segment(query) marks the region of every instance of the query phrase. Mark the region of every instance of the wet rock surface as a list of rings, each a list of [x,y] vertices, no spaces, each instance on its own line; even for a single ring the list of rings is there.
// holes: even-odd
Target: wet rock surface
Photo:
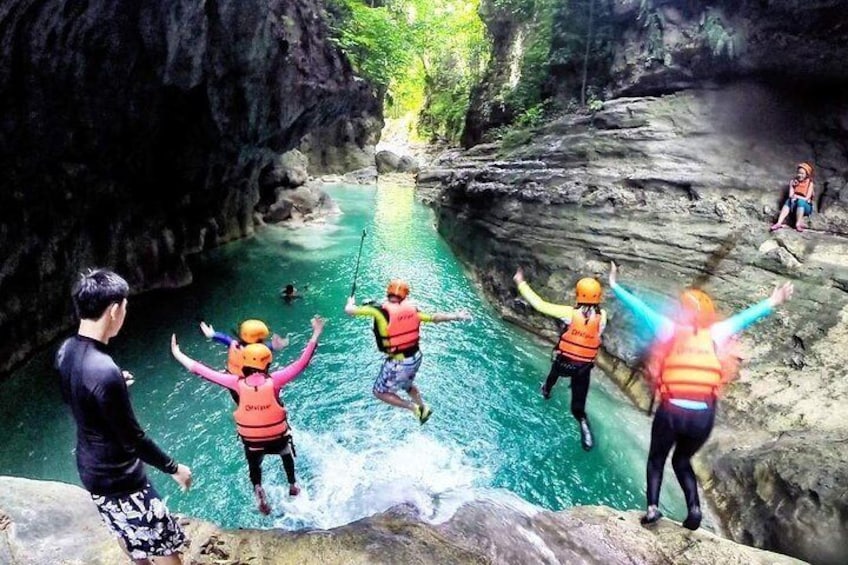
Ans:
[[[414,508],[403,506],[332,530],[287,532],[278,530],[222,530],[208,523],[192,519],[181,520],[191,540],[185,561],[199,565],[249,563],[348,565],[355,564],[438,563],[448,564],[575,563],[595,564],[630,563],[663,564],[710,564],[717,563],[782,564],[801,563],[791,558],[743,546],[703,531],[691,532],[663,519],[652,531],[641,527],[636,512],[620,512],[604,507],[578,507],[565,512],[539,512],[531,508],[511,507],[488,501],[467,503],[447,522],[432,526],[417,517]],[[112,564],[128,562],[102,523],[88,495],[82,489],[66,484],[0,477],[0,512],[8,518],[0,521],[0,556],[13,565],[44,565],[58,563]]]
[[[803,471],[815,477],[817,450],[835,448],[830,434],[848,431],[848,381],[844,377],[848,320],[848,301],[844,281],[848,275],[846,185],[848,153],[845,119],[848,106],[836,97],[803,102],[771,86],[743,82],[721,88],[690,91],[654,98],[620,98],[607,102],[596,115],[566,117],[539,129],[527,143],[513,149],[490,143],[447,153],[418,175],[419,193],[435,207],[440,229],[506,318],[552,340],[555,325],[516,302],[512,273],[521,264],[535,290],[552,302],[572,303],[574,281],[590,273],[605,279],[610,259],[620,264],[620,283],[658,304],[671,299],[686,285],[700,284],[713,296],[722,314],[728,315],[768,296],[776,283],[790,279],[796,286],[796,297],[742,336],[744,367],[739,379],[728,388],[718,416],[722,427],[734,429],[732,440],[703,453],[702,467],[707,471],[735,445],[753,449],[787,431],[804,431],[808,440],[795,446]],[[639,405],[646,407],[651,395],[634,370],[645,343],[644,331],[615,300],[607,299],[610,321],[605,339],[606,354],[598,361]],[[789,228],[770,234],[768,228],[776,216],[796,161],[812,160],[818,169],[818,210],[803,235]],[[805,543],[786,545],[801,534],[791,533],[787,521],[773,520],[771,536],[743,536],[739,528],[728,528],[735,539],[768,547],[778,538],[786,542],[779,549],[804,558],[816,558]],[[756,500],[756,481],[751,477],[730,487],[717,480],[710,484],[717,501],[726,487],[745,500]],[[718,505],[719,515],[728,525],[754,517],[730,505]],[[772,497],[758,505],[760,514],[777,513],[792,501]],[[848,547],[848,524],[844,520],[833,527],[844,547]],[[795,523],[811,540],[817,530]],[[848,477],[848,468],[836,466],[833,472]]]
[[[734,539],[760,547],[768,547],[780,552],[802,554],[813,563],[841,564],[848,563],[848,546],[845,542],[848,526],[848,432],[829,433],[788,432],[760,446],[749,448],[733,446],[717,457],[713,465],[712,490],[714,504],[721,514],[728,517],[725,524]]]

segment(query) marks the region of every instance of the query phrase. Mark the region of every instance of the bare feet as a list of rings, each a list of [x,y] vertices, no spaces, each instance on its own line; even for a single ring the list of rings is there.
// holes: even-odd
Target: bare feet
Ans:
[[[261,485],[256,485],[254,491],[256,500],[259,512],[265,515],[269,515],[271,511],[270,505],[267,501],[267,498],[264,490]]]

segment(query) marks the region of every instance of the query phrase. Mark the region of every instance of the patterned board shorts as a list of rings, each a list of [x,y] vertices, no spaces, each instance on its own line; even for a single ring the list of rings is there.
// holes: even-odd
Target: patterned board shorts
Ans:
[[[187,539],[181,527],[172,516],[157,492],[150,484],[145,489],[123,496],[109,496],[91,495],[103,520],[114,535],[122,540],[133,559],[140,559],[171,555],[182,551]]]
[[[386,359],[382,365],[378,376],[374,383],[373,390],[376,393],[395,393],[400,389],[408,391],[413,384],[414,379],[422,361],[422,356],[421,352],[417,352],[414,356],[400,360]]]

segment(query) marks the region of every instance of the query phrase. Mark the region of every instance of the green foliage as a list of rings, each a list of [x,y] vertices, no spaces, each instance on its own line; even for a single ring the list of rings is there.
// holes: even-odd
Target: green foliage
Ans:
[[[500,148],[504,151],[510,151],[518,148],[531,142],[532,138],[532,131],[528,128],[513,128],[505,131],[501,138]]]
[[[736,36],[727,30],[722,19],[716,12],[709,10],[702,16],[701,29],[705,36],[708,45],[713,55],[719,57],[724,54],[731,59],[737,55]]]
[[[497,13],[503,18],[505,17],[510,18],[516,22],[522,22],[531,19],[539,6],[540,2],[542,3],[546,0],[490,0],[489,2]]]
[[[588,101],[587,105],[587,109],[593,114],[603,109],[603,101],[595,97],[591,97]]]
[[[420,115],[418,132],[426,136],[456,140],[461,132],[472,86],[479,80],[488,52],[488,44],[483,25],[477,14],[478,0],[385,0],[381,2],[358,0],[333,0],[330,9],[331,23],[337,43],[346,52],[357,71],[373,82],[385,93],[386,115],[396,118],[412,113]]]
[[[359,0],[335,0],[337,9],[341,15],[341,20],[335,28],[335,41],[349,57],[355,69],[381,88],[387,89],[392,80],[402,75],[411,62],[412,43],[406,20],[401,11],[389,6],[371,8]]]
[[[551,95],[557,96],[561,106],[568,105],[567,100],[575,99],[582,104],[587,102],[586,94],[591,91],[597,93],[601,92],[608,81],[614,50],[615,31],[612,11],[613,3],[609,0],[570,0],[572,1],[559,3],[555,12],[550,60],[551,74]]]
[[[514,124],[520,127],[535,127],[541,125],[545,117],[547,104],[544,102],[536,104],[525,110],[515,118]]]
[[[664,61],[665,51],[663,41],[662,22],[659,12],[653,6],[651,0],[641,0],[639,13],[637,19],[647,30],[647,36],[646,40],[648,56],[650,60]]]

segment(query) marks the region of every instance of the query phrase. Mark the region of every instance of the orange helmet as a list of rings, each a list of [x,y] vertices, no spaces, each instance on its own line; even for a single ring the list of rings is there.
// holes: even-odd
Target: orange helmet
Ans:
[[[242,342],[248,344],[260,343],[270,335],[270,330],[264,322],[256,319],[250,319],[242,322],[239,327],[239,336]]]
[[[273,358],[271,350],[266,345],[259,343],[247,344],[242,348],[243,362],[243,367],[256,369],[262,371],[266,370]]]
[[[711,299],[706,293],[699,289],[689,288],[682,292],[679,299],[682,310],[690,316],[698,327],[704,327],[708,326],[714,322],[716,315],[714,305]]]
[[[392,279],[389,283],[386,291],[387,295],[393,295],[398,297],[404,300],[409,294],[409,286],[407,282],[403,280],[399,279]]]
[[[812,166],[808,163],[807,162],[803,162],[799,164],[798,164],[797,168],[800,168],[806,171],[808,177],[812,178],[814,170]]]
[[[595,278],[587,277],[579,280],[576,285],[576,298],[578,304],[598,304],[601,302],[602,292],[601,284]]]

